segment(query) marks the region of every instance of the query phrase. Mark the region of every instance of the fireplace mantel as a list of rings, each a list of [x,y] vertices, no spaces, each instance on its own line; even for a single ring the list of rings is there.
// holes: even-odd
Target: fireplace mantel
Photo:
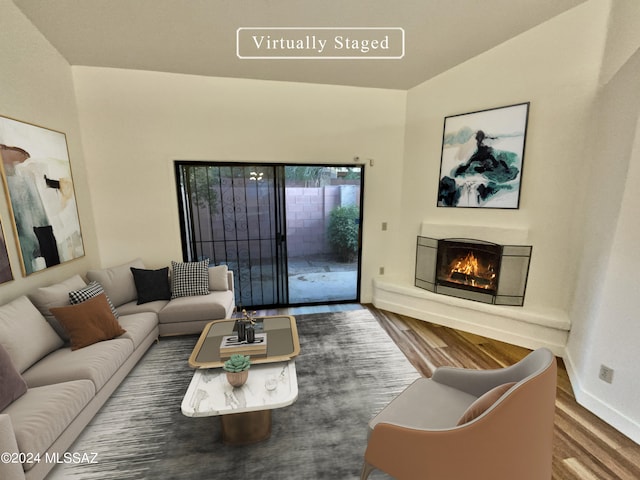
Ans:
[[[514,245],[525,244],[529,242],[529,229],[525,227],[509,227],[482,225],[462,224],[451,224],[424,222],[421,225],[420,235],[425,237],[436,238],[475,238],[503,245]]]

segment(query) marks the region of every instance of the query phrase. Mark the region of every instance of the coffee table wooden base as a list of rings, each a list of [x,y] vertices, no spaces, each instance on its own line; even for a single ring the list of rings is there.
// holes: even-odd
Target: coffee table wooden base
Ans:
[[[220,415],[222,438],[223,443],[229,445],[245,445],[259,442],[267,439],[271,436],[272,420],[271,410],[256,411],[234,414]]]

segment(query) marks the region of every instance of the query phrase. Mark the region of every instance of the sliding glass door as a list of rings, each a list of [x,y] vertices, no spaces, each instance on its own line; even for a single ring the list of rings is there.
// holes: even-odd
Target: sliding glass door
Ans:
[[[351,302],[359,300],[361,198],[362,194],[362,167],[220,163],[178,161],[175,166],[184,261],[195,261],[209,257],[211,264],[227,264],[235,274],[236,304],[241,308]]]
[[[266,165],[210,164],[186,162],[176,162],[176,170],[181,218],[183,257],[187,262],[209,258],[212,264],[226,264],[235,273],[236,304],[240,306],[287,305],[286,246],[284,242],[284,203],[282,169]]]

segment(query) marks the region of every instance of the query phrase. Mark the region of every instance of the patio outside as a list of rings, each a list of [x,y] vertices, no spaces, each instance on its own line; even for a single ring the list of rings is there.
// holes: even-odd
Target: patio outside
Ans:
[[[357,288],[358,266],[357,262],[347,263],[341,263],[336,261],[334,256],[330,254],[318,254],[305,256],[289,257],[288,262],[289,302],[293,304],[348,300],[357,299]]]

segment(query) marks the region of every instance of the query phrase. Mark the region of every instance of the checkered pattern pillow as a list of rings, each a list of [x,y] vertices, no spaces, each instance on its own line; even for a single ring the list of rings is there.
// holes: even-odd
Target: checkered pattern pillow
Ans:
[[[94,297],[104,293],[107,299],[108,304],[116,319],[119,318],[119,314],[109,298],[106,294],[101,284],[95,281],[93,281],[85,287],[81,289],[69,292],[70,303],[74,305],[82,303]]]
[[[189,296],[204,295],[209,294],[209,276],[208,272],[209,260],[208,259],[198,262],[188,262],[182,263],[171,261],[172,268],[171,283],[172,299]]]

